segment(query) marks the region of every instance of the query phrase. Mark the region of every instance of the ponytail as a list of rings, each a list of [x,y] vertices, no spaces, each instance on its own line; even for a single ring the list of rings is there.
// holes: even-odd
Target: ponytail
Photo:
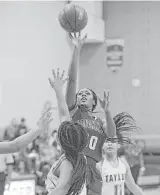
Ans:
[[[58,137],[62,148],[68,161],[72,164],[73,168],[71,183],[70,188],[67,194],[68,195],[78,195],[81,191],[83,188],[85,182],[86,174],[86,160],[84,155],[82,152],[83,150],[86,146],[88,142],[88,137],[86,132],[83,127],[79,124],[72,121],[64,121],[60,126],[58,132]]]
[[[77,161],[76,159],[75,165],[73,171],[71,182],[71,186],[69,190],[67,195],[72,195],[70,194],[77,195],[82,191],[82,190],[84,186],[86,177],[86,172],[87,164],[84,154],[80,152],[80,153],[77,154]]]

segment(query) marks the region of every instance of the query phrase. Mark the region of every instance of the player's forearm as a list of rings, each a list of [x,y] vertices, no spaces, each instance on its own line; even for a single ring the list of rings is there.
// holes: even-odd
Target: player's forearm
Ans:
[[[63,187],[62,185],[62,187],[59,185],[49,193],[47,194],[50,195],[66,195],[69,189],[68,187]]]
[[[43,129],[36,128],[38,129],[34,130],[31,130],[27,133],[21,136],[10,142],[10,143],[14,149],[15,151],[16,152],[17,152],[25,148],[28,144],[34,140],[39,136]]]
[[[106,122],[107,124],[105,129],[106,131],[107,136],[110,137],[115,137],[116,135],[116,126],[112,117],[110,110],[106,110],[108,111],[105,111],[105,116]]]
[[[67,81],[66,94],[66,100],[68,107],[71,107],[75,102],[76,91],[77,81],[78,73],[79,63],[80,49],[75,47],[73,52],[72,59],[69,69],[68,73],[69,79],[68,83]]]
[[[67,104],[65,100],[65,98],[63,94],[62,89],[55,89],[56,96],[58,105],[59,117],[61,122],[65,121],[66,120],[70,120],[70,116]]]
[[[24,148],[31,142],[36,138],[38,137],[38,136],[41,132],[41,130],[39,129],[35,130],[32,130],[27,133],[26,134],[21,136],[10,142],[1,142],[0,145],[0,154],[11,153],[17,152]]]
[[[141,188],[137,185],[135,183],[135,187],[134,185],[133,187],[129,189],[134,195],[144,195],[144,193]]]

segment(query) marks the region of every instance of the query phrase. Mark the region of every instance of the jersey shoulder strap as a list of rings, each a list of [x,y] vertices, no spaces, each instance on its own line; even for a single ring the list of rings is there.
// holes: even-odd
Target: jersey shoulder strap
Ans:
[[[63,154],[58,161],[57,161],[53,164],[51,168],[51,171],[54,175],[54,171],[58,169],[62,163],[66,158],[64,154]]]

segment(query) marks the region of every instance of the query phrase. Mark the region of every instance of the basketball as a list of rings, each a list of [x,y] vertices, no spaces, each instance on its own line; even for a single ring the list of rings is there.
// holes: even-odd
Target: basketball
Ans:
[[[70,33],[75,32],[79,32],[83,30],[87,24],[88,20],[87,11],[86,13],[85,9],[79,6],[72,4],[67,4],[59,14],[59,22],[63,29]]]

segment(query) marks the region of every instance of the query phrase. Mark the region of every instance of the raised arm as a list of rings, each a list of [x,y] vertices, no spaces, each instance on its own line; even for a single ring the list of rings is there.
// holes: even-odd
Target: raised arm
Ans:
[[[107,137],[116,137],[116,126],[111,114],[111,112],[109,108],[109,92],[106,93],[105,89],[104,91],[104,97],[103,101],[100,97],[98,97],[101,107],[104,111],[105,116],[104,125],[103,125],[105,133]]]
[[[67,78],[68,79],[63,79],[64,77],[64,71],[60,76],[59,70],[58,68],[57,72],[56,74],[54,69],[52,72],[53,72],[53,79],[49,78],[49,81],[51,86],[55,91],[58,105],[59,117],[61,123],[65,121],[69,121],[71,120],[70,115],[67,104],[65,100],[65,98],[62,90],[63,88],[64,83],[69,79]]]
[[[87,36],[86,36],[82,39],[81,40],[80,33],[78,38],[74,37],[70,34],[70,37],[74,45],[74,49],[73,51],[72,58],[68,71],[68,76],[69,80],[67,84],[66,91],[66,100],[68,107],[70,107],[74,105],[76,101],[76,92],[77,80],[78,74],[79,62],[80,52],[83,45]]]
[[[48,107],[43,113],[40,119],[37,124],[38,126],[39,127],[35,130],[32,130],[27,133],[26,134],[21,136],[10,142],[0,142],[0,154],[9,153],[14,153],[19,151],[23,149],[31,142],[35,139],[43,132],[48,129],[49,123],[50,123],[52,119],[51,114],[51,107]]]

